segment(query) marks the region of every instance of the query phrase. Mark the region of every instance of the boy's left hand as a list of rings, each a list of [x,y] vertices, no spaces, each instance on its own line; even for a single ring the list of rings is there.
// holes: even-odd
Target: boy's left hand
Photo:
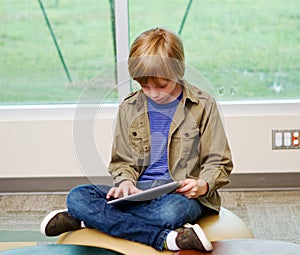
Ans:
[[[188,198],[193,199],[191,198],[196,198],[202,195],[206,194],[206,193],[208,190],[208,183],[201,179],[197,180],[193,179],[186,179],[182,181],[181,180],[181,184],[179,188],[177,188],[176,192],[180,193],[187,197]]]

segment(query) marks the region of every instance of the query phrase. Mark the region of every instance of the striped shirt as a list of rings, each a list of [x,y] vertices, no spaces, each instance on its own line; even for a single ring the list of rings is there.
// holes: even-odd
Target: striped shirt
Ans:
[[[179,102],[181,99],[183,94],[181,93],[177,99],[169,103],[165,104],[158,104],[149,98],[148,99],[148,115],[150,124],[151,142],[151,159],[149,167],[145,171],[140,177],[138,181],[143,181],[159,179],[164,180],[171,180],[169,173],[168,166],[168,153],[167,149],[168,139],[168,135],[173,116],[175,112]]]

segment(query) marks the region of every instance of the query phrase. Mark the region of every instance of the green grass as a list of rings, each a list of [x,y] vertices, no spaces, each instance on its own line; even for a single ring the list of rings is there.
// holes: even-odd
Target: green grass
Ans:
[[[61,63],[37,1],[17,0],[0,0],[0,104],[37,103],[70,103],[79,101],[114,101],[118,97],[115,88],[113,61],[114,57],[109,0],[43,0],[48,15],[73,82],[69,82]],[[182,32],[182,37],[185,47],[187,68],[194,68],[208,80],[220,100],[267,99],[285,99],[300,98],[300,1],[296,0],[279,1],[278,0],[194,0]],[[188,0],[129,0],[130,34],[131,42],[141,32],[151,27],[166,26],[178,32]],[[93,77],[96,82],[87,90],[86,86]],[[192,81],[197,85],[202,86],[199,78],[193,77]]]

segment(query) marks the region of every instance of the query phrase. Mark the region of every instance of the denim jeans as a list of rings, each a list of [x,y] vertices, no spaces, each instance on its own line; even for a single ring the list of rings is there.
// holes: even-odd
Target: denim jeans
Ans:
[[[69,193],[67,199],[67,207],[70,214],[76,219],[84,222],[87,227],[97,229],[110,235],[145,244],[153,247],[158,250],[162,250],[164,241],[169,232],[184,225],[186,222],[194,223],[202,216],[203,206],[197,199],[189,199],[180,194],[173,193],[161,196],[152,200],[125,207],[117,207],[107,204],[106,195],[108,191],[111,187],[104,185],[82,185],[72,189]],[[162,184],[161,182],[154,181],[148,182],[138,183],[137,187],[144,190]]]

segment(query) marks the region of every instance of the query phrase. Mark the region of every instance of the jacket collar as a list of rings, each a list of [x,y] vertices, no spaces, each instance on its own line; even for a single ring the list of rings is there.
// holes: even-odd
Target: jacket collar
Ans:
[[[141,89],[137,91],[132,93],[128,98],[127,96],[128,103],[132,105],[136,105],[138,111],[140,111],[145,105],[146,107],[147,98],[146,96]]]
[[[185,101],[184,104],[185,104],[187,99],[188,99],[192,102],[198,104],[199,102],[199,98],[196,91],[190,86],[188,86],[188,82],[185,80],[183,80],[182,83],[183,93],[183,97]]]
[[[199,102],[199,95],[197,95],[197,91],[188,85],[187,81],[183,80],[182,79],[181,83],[183,91],[183,95],[184,103],[185,104],[187,99],[194,103],[198,104]],[[146,96],[141,89],[137,91],[128,96],[127,99],[129,104],[135,104],[138,108],[139,111],[144,105],[147,100],[147,98]]]

